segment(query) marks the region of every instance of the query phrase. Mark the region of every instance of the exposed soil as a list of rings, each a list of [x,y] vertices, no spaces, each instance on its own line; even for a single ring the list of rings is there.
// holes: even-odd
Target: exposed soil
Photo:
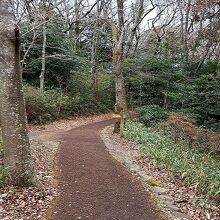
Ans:
[[[56,182],[54,178],[54,159],[57,152],[58,147],[59,143],[50,141],[43,141],[35,139],[31,139],[31,147],[33,162],[35,170],[38,180],[38,185],[31,187],[23,188],[12,186],[7,186],[0,190],[0,220],[41,220],[44,218],[42,216],[45,210],[49,208],[53,199],[57,194],[57,186]]]
[[[60,172],[59,187],[60,195],[56,203],[53,208],[54,212],[51,219],[56,220],[73,220],[77,219],[102,220],[108,220],[112,219],[123,220],[154,220],[159,219],[158,214],[158,210],[154,207],[150,197],[144,189],[140,182],[125,169],[120,163],[113,159],[106,149],[105,145],[101,139],[99,133],[100,129],[112,123],[112,121],[105,121],[75,128],[62,134],[61,141],[59,159]]]

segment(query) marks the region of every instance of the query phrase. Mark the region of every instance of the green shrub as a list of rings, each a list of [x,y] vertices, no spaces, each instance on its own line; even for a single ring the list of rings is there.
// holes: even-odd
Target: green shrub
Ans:
[[[0,162],[2,160],[3,156],[3,147],[1,137],[0,139]],[[1,134],[1,130],[0,132]]]
[[[0,188],[1,188],[6,184],[7,180],[8,176],[9,178],[9,173],[7,169],[8,168],[6,168],[2,165],[0,165]]]
[[[7,169],[1,164],[0,165],[0,188],[4,186],[6,182],[8,177],[9,177],[9,173]],[[0,163],[2,163],[3,155],[3,148],[2,143],[0,138]]]
[[[48,90],[42,93],[37,89],[33,87],[29,86],[25,86],[25,92],[26,108],[28,120],[29,122],[38,123],[45,123],[49,121],[52,121],[62,116],[61,110],[68,105],[69,105],[69,97],[65,95],[58,90]]]
[[[144,106],[137,108],[136,109],[136,110],[139,114],[141,122],[148,126],[153,124],[157,122],[166,118],[167,116],[165,109],[157,105],[146,105],[148,106]]]
[[[187,111],[195,115],[199,125],[204,126],[211,128],[215,131],[219,131],[220,129],[219,123],[220,113],[220,104],[219,99],[220,83],[220,77],[214,75],[208,74],[210,75],[202,75],[190,81],[183,84],[181,96],[178,103],[182,103],[177,106],[180,110]]]
[[[181,179],[187,185],[193,185],[199,192],[203,194],[202,199],[208,201],[215,200],[218,205],[220,202],[220,171],[219,173],[220,162],[218,158],[212,155],[206,151],[202,151],[202,150],[195,147],[189,147],[188,143],[183,141],[176,143],[168,136],[164,135],[162,130],[160,127],[146,128],[143,124],[136,122],[128,121],[125,126],[125,132],[124,130],[125,137],[137,143],[142,144],[141,153],[143,157],[152,159],[156,160],[158,164],[170,170]]]
[[[25,93],[26,107],[28,121],[37,124],[42,124],[53,121],[60,118],[71,116],[75,116],[97,114],[97,113],[106,112],[110,110],[110,104],[109,106],[110,101],[102,102],[95,99],[92,94],[86,93],[82,94],[82,93],[71,94],[71,93],[64,94],[61,90],[57,89],[46,90],[44,93],[40,92],[39,89],[26,85],[24,88]]]

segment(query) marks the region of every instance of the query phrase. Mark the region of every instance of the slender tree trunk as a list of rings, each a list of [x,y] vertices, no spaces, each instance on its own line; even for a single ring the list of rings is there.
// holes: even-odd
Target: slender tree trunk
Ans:
[[[113,62],[115,74],[116,86],[116,108],[118,112],[122,112],[125,118],[127,114],[127,103],[125,86],[124,79],[122,71],[122,67],[124,59],[124,15],[123,0],[117,0],[118,14],[119,25],[119,29],[118,33],[116,27],[112,26],[113,27],[112,31],[113,37],[113,43],[113,47],[115,47],[113,50]]]
[[[116,123],[115,126],[114,131],[119,131],[121,136],[123,136],[124,124],[125,120],[127,116],[128,109],[127,108],[127,102],[125,84],[122,69],[124,58],[124,17],[123,0],[117,0],[118,15],[119,25],[119,31],[118,31],[116,26],[112,21],[111,25],[112,31],[113,53],[113,67],[115,74],[116,99],[115,110],[116,113],[121,115],[121,118],[120,123]]]
[[[75,24],[74,28],[75,36],[75,51],[77,50],[77,46],[79,46],[80,42],[80,7],[81,1],[78,2],[78,0],[75,0],[74,4],[75,10]]]
[[[127,113],[127,107],[126,92],[124,83],[124,79],[122,71],[123,58],[123,44],[122,40],[118,39],[118,34],[116,26],[113,22],[112,25],[112,31],[113,51],[113,68],[115,75],[115,80],[116,98],[115,111],[116,113],[120,113],[122,110],[126,115]]]
[[[133,45],[133,43],[135,36],[137,30],[143,15],[144,11],[144,0],[136,0],[134,8],[133,24],[130,30],[129,31],[128,38],[126,43],[125,52],[125,56],[127,57]]]
[[[44,91],[45,77],[46,61],[46,45],[47,39],[46,26],[46,22],[44,22],[43,27],[43,39],[42,54],[42,64],[41,73],[39,79],[40,77],[40,91],[42,92]]]
[[[183,52],[183,57],[185,62],[185,66],[187,67],[189,63],[189,47],[188,43],[189,27],[189,18],[191,7],[191,0],[189,0],[183,4],[187,4],[186,6],[187,8],[185,9],[182,2],[179,0],[178,1],[177,3],[180,11],[181,19],[181,37]]]
[[[124,78],[122,72],[123,57],[123,53],[118,51],[117,56],[117,58],[114,65],[115,76],[116,90],[116,104],[119,114],[122,110],[124,115],[128,114],[127,113],[127,105],[126,94]]]
[[[65,28],[67,31],[67,36],[69,36],[69,29],[68,31],[69,23],[69,7],[67,3],[67,0],[63,0],[63,2],[65,10],[65,11],[64,15],[65,19],[64,23],[65,22],[64,24]]]
[[[34,175],[31,157],[30,146],[27,128],[27,124],[24,100],[22,89],[22,84],[19,51],[19,30],[16,25],[13,13],[13,6],[10,0],[1,0],[0,3],[0,100],[2,135],[4,154],[4,164],[9,170],[12,184],[22,186],[28,186],[33,184],[35,180],[35,175]]]
[[[91,52],[91,67],[92,83],[94,94],[96,99],[98,99],[98,81],[97,64],[97,46],[99,38],[98,27],[98,21],[101,13],[100,6],[100,0],[98,0],[96,1],[97,5],[97,17],[94,25],[93,34],[93,38]]]
[[[36,39],[36,33],[34,30],[32,41],[30,45],[29,46],[25,52],[24,50],[24,55],[21,61],[20,60],[21,64],[21,70],[23,74],[23,72],[25,67],[26,59],[30,51],[33,47]]]
[[[202,58],[196,68],[193,74],[194,78],[195,77],[201,68],[204,63],[207,56],[210,50],[211,45],[209,42],[206,46],[206,49],[204,54]]]
[[[135,43],[134,48],[132,52],[132,55],[133,57],[136,52],[138,48],[140,42],[139,42],[141,37],[139,31],[140,33],[140,29],[138,28],[137,27],[137,31],[135,35]]]
[[[95,32],[94,31],[93,36],[94,34],[93,39],[91,53],[91,69],[92,81],[92,85],[95,97],[96,97],[97,100],[98,96],[98,75],[96,70],[97,66],[96,60],[97,52],[97,33]],[[96,29],[95,30],[96,32]]]

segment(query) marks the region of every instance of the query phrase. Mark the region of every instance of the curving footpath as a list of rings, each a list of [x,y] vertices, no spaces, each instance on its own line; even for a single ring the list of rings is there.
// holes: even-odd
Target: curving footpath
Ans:
[[[112,121],[104,121],[75,128],[63,134],[61,138],[59,161],[59,165],[61,170],[59,184],[60,195],[56,203],[53,211],[54,213],[53,220],[115,220],[155,220],[159,219],[156,210],[153,206],[148,195],[140,183],[119,163],[111,157],[99,135],[99,131],[106,126],[112,124]]]

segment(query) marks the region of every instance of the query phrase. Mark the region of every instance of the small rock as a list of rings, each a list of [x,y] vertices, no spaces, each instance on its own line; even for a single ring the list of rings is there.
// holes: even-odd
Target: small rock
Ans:
[[[179,212],[175,212],[173,213],[174,219],[175,220],[189,220],[190,219],[189,216],[183,213]]]
[[[139,175],[144,182],[145,180],[153,178],[153,177],[148,175],[143,171],[138,172]]]
[[[174,212],[172,211],[175,211],[177,212],[181,210],[176,206],[168,202],[167,204],[166,202],[166,206],[170,211]]]
[[[159,195],[158,198],[159,196],[160,200],[166,201],[170,201],[168,202],[173,201],[173,197],[168,195]]]
[[[135,164],[130,164],[129,167],[131,171],[137,173],[141,170],[140,166],[139,166]]]
[[[124,160],[123,165],[127,166],[125,167],[130,167],[133,163],[129,160]]]
[[[158,195],[164,194],[168,192],[170,190],[162,187],[160,187],[157,186],[153,188],[153,191],[158,194],[160,194]]]

